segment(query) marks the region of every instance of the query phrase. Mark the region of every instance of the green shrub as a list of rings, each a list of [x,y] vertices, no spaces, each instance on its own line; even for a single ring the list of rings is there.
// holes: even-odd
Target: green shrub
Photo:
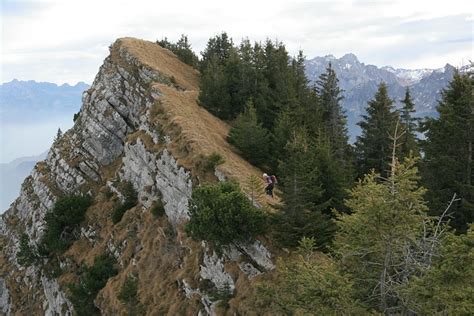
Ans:
[[[209,293],[208,291],[209,296],[212,301],[219,301],[219,306],[226,309],[229,307],[229,301],[233,296],[233,294],[228,283],[225,283],[223,288],[221,289],[213,288]]]
[[[61,197],[57,200],[52,210],[48,211],[45,216],[46,227],[41,242],[41,252],[48,254],[54,253],[59,254],[63,253],[79,236],[78,228],[80,224],[85,218],[85,214],[92,201],[91,197],[87,196],[79,196],[71,195]]]
[[[114,224],[120,222],[122,218],[126,211],[137,205],[138,201],[138,197],[137,193],[134,188],[132,183],[128,182],[126,182],[123,186],[122,194],[124,195],[124,202],[122,203],[117,204],[112,213],[112,220]]]
[[[220,154],[214,152],[210,155],[204,158],[203,165],[204,172],[205,171],[209,171],[213,172],[217,166],[222,164],[226,161],[225,160]]]
[[[120,292],[117,297],[122,303],[127,304],[131,302],[135,302],[135,304],[138,300],[137,299],[138,281],[136,278],[132,277],[127,277],[122,287]]]
[[[156,218],[160,217],[166,214],[165,211],[165,209],[163,203],[161,199],[160,199],[156,201],[151,209],[151,211],[152,215]]]
[[[29,243],[29,238],[27,234],[23,233],[20,238],[20,248],[18,252],[17,253],[17,260],[19,264],[26,267],[31,265],[35,263],[39,260],[40,257],[37,250],[35,246],[31,246]]]
[[[91,267],[86,267],[83,272],[79,283],[70,285],[71,295],[71,302],[73,303],[76,314],[80,316],[83,315],[100,315],[99,311],[94,304],[94,300],[98,293],[106,284],[109,278],[116,275],[118,271],[115,266],[117,262],[115,258],[108,254],[103,254],[95,258],[94,263]]]
[[[140,315],[144,314],[144,307],[140,303],[138,296],[138,279],[134,277],[130,276],[131,277],[127,277],[117,297],[121,302],[122,304],[126,305],[128,311],[128,315]]]
[[[265,215],[259,210],[254,207],[251,202],[241,191],[237,184],[229,182],[222,182],[220,183],[201,186],[194,189],[192,195],[190,202],[190,219],[186,225],[186,231],[194,240],[205,240],[210,242],[218,247],[236,243],[249,241],[257,235],[264,232]]]

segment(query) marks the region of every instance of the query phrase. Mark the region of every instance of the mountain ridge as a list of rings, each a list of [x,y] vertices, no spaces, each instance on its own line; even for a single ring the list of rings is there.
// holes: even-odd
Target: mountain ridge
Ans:
[[[327,66],[331,64],[339,80],[340,87],[344,90],[341,104],[348,118],[348,129],[352,142],[360,133],[360,129],[357,125],[365,111],[368,101],[372,99],[380,82],[386,82],[388,89],[389,95],[394,101],[395,107],[400,107],[407,87],[409,88],[416,108],[416,117],[437,117],[436,105],[441,95],[441,91],[446,88],[453,76],[455,69],[452,65],[446,64],[443,68],[433,69],[406,69],[387,66],[379,67],[361,62],[354,54],[350,53],[338,58],[331,55],[310,59],[305,62],[307,76],[311,84],[318,80],[319,76],[324,73]],[[460,70],[466,72],[467,65]]]
[[[224,292],[233,295],[229,303],[230,310],[237,313],[249,313],[247,304],[240,304],[249,298],[250,285],[258,276],[275,268],[273,261],[274,249],[263,237],[251,243],[229,248],[225,253],[217,254],[208,243],[194,241],[184,233],[184,223],[188,219],[187,207],[193,188],[204,181],[241,180],[248,175],[261,176],[260,171],[235,154],[225,140],[228,125],[214,117],[197,104],[197,71],[179,61],[172,53],[151,42],[122,37],[113,44],[91,87],[84,93],[83,104],[73,127],[54,143],[44,161],[38,163],[29,177],[24,181],[20,195],[9,210],[0,217],[0,245],[3,250],[0,256],[0,309],[6,314],[61,314],[72,315],[73,311],[68,284],[79,281],[80,266],[92,266],[95,257],[107,252],[117,260],[118,275],[110,278],[93,302],[102,314],[108,315],[126,313],[126,307],[116,298],[125,281],[132,275],[138,280],[139,298],[149,313],[191,314],[214,315],[220,310],[214,294]],[[78,233],[78,238],[57,262],[60,273],[51,274],[48,270],[54,258],[26,267],[17,262],[21,236],[25,233],[32,247],[40,244],[45,227],[45,215],[54,205],[60,196],[79,193],[92,195],[93,202]],[[125,212],[121,221],[115,224],[110,219],[115,205],[124,199],[120,185],[129,182],[137,193],[138,204]],[[214,169],[203,168],[207,155],[217,150],[226,161]],[[150,212],[157,204],[162,205],[164,214],[156,219]]]

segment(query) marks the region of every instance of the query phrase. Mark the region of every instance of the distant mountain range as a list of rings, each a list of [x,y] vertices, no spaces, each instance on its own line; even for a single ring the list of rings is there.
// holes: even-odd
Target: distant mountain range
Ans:
[[[352,141],[360,133],[360,129],[357,125],[362,114],[364,114],[367,102],[373,98],[380,82],[384,82],[388,85],[389,96],[399,105],[405,94],[406,87],[409,87],[417,110],[416,117],[432,116],[437,116],[436,106],[442,90],[448,85],[454,74],[455,68],[447,63],[443,68],[435,69],[396,69],[389,66],[379,68],[378,66],[362,64],[354,54],[347,54],[338,59],[331,55],[311,59],[306,61],[306,73],[311,82],[315,82],[326,69],[330,62],[339,80],[340,87],[344,90],[342,104],[348,118],[348,128]],[[466,70],[467,66],[461,70]]]
[[[31,172],[36,163],[37,162],[46,158],[46,152],[40,155],[36,156],[18,158],[8,163],[0,163],[0,214],[6,210],[18,195],[23,181]]]
[[[64,129],[72,125],[73,115],[80,109],[82,94],[90,86],[82,82],[72,86],[68,84],[58,85],[46,82],[26,81],[14,80],[0,85],[0,135],[1,145],[0,149],[1,161],[12,161],[7,163],[0,163],[0,213],[7,209],[10,204],[19,193],[21,184],[26,176],[30,173],[37,161],[46,158],[46,153],[36,156],[17,158],[26,155],[33,155],[46,150],[50,145],[58,127]]]
[[[78,111],[80,107],[83,92],[90,87],[86,83],[80,82],[73,86],[67,84],[59,85],[52,83],[31,81],[21,81],[16,79],[0,85],[0,117],[2,122],[10,122],[33,120],[38,120],[54,116],[65,115],[70,115]]]

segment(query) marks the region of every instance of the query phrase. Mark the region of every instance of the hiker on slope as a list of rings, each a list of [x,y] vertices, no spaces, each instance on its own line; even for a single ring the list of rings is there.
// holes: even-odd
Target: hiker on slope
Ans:
[[[273,197],[273,191],[274,187],[277,182],[276,178],[274,175],[270,176],[264,172],[263,177],[267,185],[265,188],[265,190],[266,194],[272,197]]]

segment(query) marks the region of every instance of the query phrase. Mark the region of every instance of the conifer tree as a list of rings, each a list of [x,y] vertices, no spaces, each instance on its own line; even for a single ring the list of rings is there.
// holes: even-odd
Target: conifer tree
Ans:
[[[292,59],[292,67],[294,87],[297,99],[303,104],[305,103],[308,96],[309,89],[308,88],[309,81],[306,76],[305,71],[305,56],[303,55],[303,51],[299,50],[297,57]]]
[[[248,39],[244,39],[240,45],[237,52],[240,60],[240,65],[239,69],[240,77],[240,81],[239,92],[241,100],[245,103],[247,100],[256,98],[258,89],[257,85],[258,83],[257,78],[259,70],[255,63],[254,48]],[[254,106],[256,106],[254,100]]]
[[[303,238],[299,243],[297,256],[287,260],[278,268],[276,280],[270,284],[266,282],[261,284],[256,299],[256,306],[261,314],[276,315],[362,315],[367,313],[355,298],[352,282],[338,271],[337,264],[329,257],[324,256],[320,253],[316,253],[314,238]]]
[[[323,194],[323,190],[319,181],[319,171],[317,167],[314,149],[310,143],[306,131],[302,128],[293,130],[290,140],[285,147],[286,159],[280,162],[279,172],[282,185],[282,197],[285,204],[285,209],[287,213],[296,214],[300,214],[305,210],[317,210],[320,203],[318,203]]]
[[[166,37],[164,39],[157,41],[157,44],[164,48],[168,49],[174,53],[180,60],[189,65],[195,68],[198,68],[199,60],[198,56],[194,53],[188,39],[187,35],[182,34],[179,40],[175,43],[170,42]]]
[[[411,310],[420,315],[470,315],[474,309],[474,227],[472,224],[466,234],[456,235],[450,234],[443,240],[440,251],[432,267],[424,275],[414,278],[403,291],[404,296]]]
[[[322,109],[322,116],[325,132],[329,139],[339,160],[342,160],[346,158],[348,147],[348,138],[346,125],[347,121],[340,102],[343,98],[341,94],[343,92],[339,87],[338,83],[339,81],[333,68],[330,62],[325,73],[321,74],[318,81],[316,83],[316,87],[320,100],[320,105]]]
[[[59,141],[63,134],[62,130],[59,127],[56,134],[56,135],[53,141],[53,144],[55,144]]]
[[[251,175],[247,180],[245,185],[246,191],[253,205],[254,205],[261,202],[260,201],[264,193],[264,186],[262,180],[258,177],[254,175]]]
[[[246,96],[243,92],[242,71],[242,64],[236,48],[232,47],[229,51],[229,56],[225,63],[224,70],[226,79],[226,89],[230,99],[229,104],[225,107],[229,109],[228,110],[225,116],[228,119],[232,119],[236,118],[238,114],[243,112],[247,101]]]
[[[252,66],[254,69],[254,75],[252,79],[253,92],[253,97],[252,97],[257,113],[259,120],[266,129],[273,130],[274,126],[274,121],[271,120],[272,114],[272,105],[270,99],[269,100],[270,89],[268,80],[266,76],[266,58],[264,49],[260,43],[255,43],[253,47],[252,58]]]
[[[348,183],[353,180],[350,173],[352,170],[344,167],[344,165],[341,165],[341,161],[336,157],[331,143],[326,139],[319,137],[315,145],[315,156],[316,162],[319,172],[319,180],[324,190],[322,197],[322,201],[328,201],[328,206],[325,210],[325,214],[332,215],[331,210],[334,208],[341,211],[346,209],[343,201],[346,197],[346,189],[353,183]]]
[[[403,106],[400,111],[400,119],[404,133],[400,141],[400,157],[407,157],[411,154],[419,157],[419,150],[415,134],[418,128],[417,119],[413,118],[413,113],[415,113],[415,106],[412,100],[409,89],[407,86],[404,99],[402,100]]]
[[[286,159],[281,161],[279,167],[280,185],[282,193],[283,209],[283,213],[277,219],[278,228],[277,229],[276,237],[283,245],[291,247],[297,246],[299,240],[304,237],[315,237],[317,245],[323,248],[329,244],[332,239],[335,227],[330,217],[322,213],[330,205],[330,201],[324,201],[324,191],[321,184],[314,145],[309,142],[307,133],[303,128],[293,130],[290,140],[285,147]]]
[[[474,170],[473,166],[474,120],[474,98],[472,93],[474,79],[467,74],[455,73],[453,79],[447,88],[442,94],[442,98],[438,106],[439,118],[431,118],[423,123],[423,129],[426,133],[426,140],[422,142],[422,147],[425,154],[423,161],[423,174],[424,184],[427,186],[431,212],[436,215],[456,192],[460,199],[451,210],[453,216],[451,224],[459,232],[465,232],[468,224],[474,221]]]
[[[427,207],[423,197],[425,190],[417,185],[419,178],[413,159],[408,159],[404,164],[398,164],[394,155],[392,170],[387,180],[381,181],[378,174],[372,172],[364,177],[351,192],[351,196],[346,203],[352,211],[351,215],[341,215],[339,223],[340,229],[335,240],[335,248],[345,272],[349,273],[355,281],[355,288],[359,294],[359,299],[367,303],[369,308],[375,308],[386,314],[403,312],[404,305],[397,290],[402,285],[406,284],[410,277],[422,264],[416,261],[411,262],[412,257],[409,251],[419,252],[416,241],[423,230],[423,225],[427,220]]]
[[[219,35],[217,35],[209,40],[205,49],[202,53],[202,60],[200,66],[201,73],[204,72],[207,67],[209,62],[213,59],[215,59],[213,62],[221,66],[225,65],[230,54],[230,52],[233,46],[233,41],[228,35],[224,32]]]
[[[263,121],[264,126],[269,126],[273,127],[278,113],[279,112],[287,107],[295,106],[297,100],[294,85],[292,71],[289,62],[290,58],[283,43],[267,40],[264,47],[265,55],[265,62],[264,73],[268,83],[269,90],[267,94],[267,107],[265,110]]]
[[[330,143],[330,146],[333,152],[332,156],[336,161],[333,168],[340,169],[334,172],[339,173],[345,186],[349,187],[354,180],[354,156],[352,148],[349,144],[349,139],[347,129],[347,120],[340,102],[343,98],[341,94],[343,92],[339,87],[339,81],[333,68],[330,62],[325,73],[321,74],[316,84],[315,88],[319,97],[319,103],[323,128],[320,138],[327,138]]]
[[[241,153],[243,157],[253,164],[260,166],[267,162],[270,144],[270,139],[267,130],[260,124],[258,122],[256,111],[251,100],[249,101],[244,113],[239,114],[230,131],[228,137],[229,143],[235,145]]]
[[[374,99],[368,102],[367,114],[363,116],[363,120],[358,124],[362,129],[362,134],[357,138],[356,145],[356,149],[358,169],[359,176],[366,174],[372,169],[385,176],[389,166],[391,151],[391,143],[390,136],[393,134],[394,128],[398,118],[396,113],[393,108],[393,102],[388,96],[386,83],[381,83],[375,95]]]
[[[176,45],[175,53],[181,61],[197,69],[199,61],[198,57],[193,51],[190,43],[189,42],[188,38],[186,35],[182,34],[179,40],[177,41],[175,47]]]
[[[220,118],[225,119],[229,119],[230,107],[230,96],[227,90],[227,79],[224,71],[224,67],[219,63],[219,59],[216,55],[212,55],[206,61],[205,65],[201,73],[199,103],[203,106],[210,112]]]

